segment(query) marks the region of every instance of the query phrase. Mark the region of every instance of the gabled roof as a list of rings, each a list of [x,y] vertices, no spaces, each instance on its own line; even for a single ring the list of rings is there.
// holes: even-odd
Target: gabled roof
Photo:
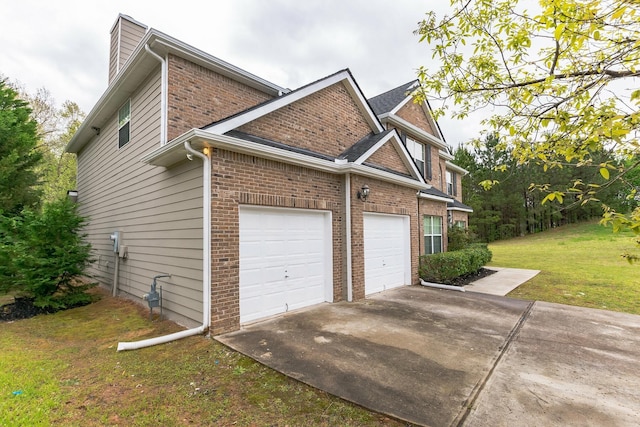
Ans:
[[[212,147],[218,147],[234,151],[241,152],[336,173],[357,173],[367,176],[374,176],[384,180],[419,189],[423,189],[431,187],[424,180],[395,129],[385,130],[373,112],[349,71],[343,70],[329,76],[217,122],[200,129],[193,129],[155,150],[142,158],[143,162],[168,167],[185,158],[186,152],[184,148],[185,141]],[[372,132],[336,157],[257,136],[236,130],[241,126],[256,120],[337,83],[342,83],[370,127]],[[365,162],[369,157],[385,144],[392,144],[396,152],[408,170],[410,175]]]
[[[376,115],[380,116],[381,115],[395,110],[400,104],[404,104],[417,84],[417,80],[412,81],[383,93],[369,99],[369,102]]]
[[[369,99],[368,101],[375,113],[382,122],[397,126],[407,131],[425,139],[435,146],[445,150],[447,146],[439,126],[430,113],[431,109],[426,99],[422,105],[422,107],[427,119],[438,135],[435,136],[407,121],[396,114],[402,107],[413,100],[412,91],[417,88],[419,84],[418,80],[414,80]]]
[[[355,101],[371,129],[377,132],[382,132],[384,129],[367,102],[351,73],[348,69],[344,69],[326,77],[318,80],[286,94],[263,103],[227,118],[202,127],[203,130],[218,134],[222,134],[248,123],[295,102],[339,82],[342,82],[354,101]]]
[[[389,137],[390,134],[396,130],[390,129],[377,134],[371,133],[359,141],[354,144],[338,156],[339,159],[344,159],[350,162],[355,162],[359,159],[375,146],[375,145]]]

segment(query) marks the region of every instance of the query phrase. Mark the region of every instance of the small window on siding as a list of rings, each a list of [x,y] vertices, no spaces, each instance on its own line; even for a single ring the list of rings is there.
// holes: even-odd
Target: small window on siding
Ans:
[[[442,217],[436,216],[423,216],[424,234],[424,240],[425,254],[433,254],[442,252]]]
[[[125,104],[120,108],[118,115],[118,122],[119,144],[120,149],[130,141],[130,121],[131,117],[130,100],[127,100]]]

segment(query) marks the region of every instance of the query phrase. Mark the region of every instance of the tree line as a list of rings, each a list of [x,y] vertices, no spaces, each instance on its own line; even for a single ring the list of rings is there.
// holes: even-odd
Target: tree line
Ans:
[[[622,179],[613,181],[605,178],[601,173],[599,165],[605,163],[623,167],[624,160],[613,158],[610,152],[602,151],[592,154],[592,166],[570,164],[550,169],[541,161],[532,160],[519,164],[510,149],[501,144],[496,134],[490,134],[481,143],[461,146],[454,151],[455,163],[470,172],[462,178],[463,202],[475,209],[469,218],[469,230],[480,240],[487,242],[535,233],[562,225],[602,217],[603,205],[621,212],[629,213],[639,205],[636,199],[627,197],[629,187],[640,188],[640,168],[634,168]],[[582,192],[568,192],[559,197],[555,193],[566,189],[568,183],[588,183],[591,190],[586,199]]]

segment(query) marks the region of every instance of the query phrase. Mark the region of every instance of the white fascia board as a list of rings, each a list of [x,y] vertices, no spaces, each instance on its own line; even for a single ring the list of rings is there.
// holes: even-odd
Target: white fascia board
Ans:
[[[467,175],[469,173],[467,170],[448,161],[446,161],[445,164],[447,169],[450,169],[463,175]]]
[[[403,119],[395,115],[389,114],[385,114],[380,116],[380,118],[382,121],[404,129],[413,134],[417,135],[422,138],[426,140],[430,143],[441,149],[447,149],[447,145],[440,139],[423,130]]]
[[[344,70],[286,95],[268,102],[261,106],[240,114],[232,118],[216,124],[204,128],[204,130],[221,135],[272,112],[306,97],[339,82],[348,82],[345,86],[351,95],[358,100],[369,125],[380,133],[383,129],[381,125],[373,113],[355,84],[348,71]]]
[[[260,90],[271,93],[275,95],[288,92],[289,90],[270,82],[236,66],[169,36],[155,30],[153,30],[157,37],[151,43],[153,48],[175,54],[191,61],[206,68],[211,69],[221,74]]]
[[[304,166],[328,172],[335,172],[342,167],[331,160],[321,159],[290,151],[224,135],[220,135],[199,129],[193,129],[179,136],[166,145],[157,149],[141,158],[139,161],[158,166],[170,166],[186,156],[186,151],[183,147],[185,141],[190,141],[194,148],[213,147],[256,156]]]
[[[336,174],[354,173],[417,189],[429,189],[430,185],[412,178],[405,177],[364,165],[357,165],[353,163],[345,163],[316,158],[311,156],[236,138],[225,135],[220,135],[199,129],[192,129],[163,146],[158,148],[140,159],[140,161],[152,165],[168,167],[186,158],[187,153],[184,147],[184,142],[189,140],[194,148],[213,147],[292,164]]]
[[[453,203],[455,199],[451,198],[447,198],[439,196],[422,193],[418,193],[418,196],[423,199],[431,200],[449,203],[449,202]]]
[[[447,210],[450,211],[458,211],[462,212],[473,213],[473,209],[469,209],[458,207],[448,207]]]
[[[453,160],[454,158],[455,157],[446,151],[441,149],[439,151],[439,157],[444,159],[447,160]]]
[[[388,182],[399,184],[408,187],[420,190],[421,189],[428,189],[432,187],[431,185],[426,183],[423,181],[419,181],[413,178],[404,177],[393,173],[363,165],[359,165],[351,163],[346,171],[364,176],[373,178]]]
[[[395,131],[389,133],[352,163],[360,165],[381,147],[390,140],[398,152],[402,154],[402,160],[404,165],[410,170],[413,177],[426,185],[426,182],[417,168],[414,162],[410,157],[405,147],[400,141],[399,135]]]
[[[147,32],[129,58],[115,76],[105,91],[85,118],[76,132],[65,148],[65,152],[76,153],[97,133],[91,128],[95,127],[102,128],[104,124],[131,95],[154,68],[160,68],[159,62],[145,51],[145,46],[154,34],[152,29]]]

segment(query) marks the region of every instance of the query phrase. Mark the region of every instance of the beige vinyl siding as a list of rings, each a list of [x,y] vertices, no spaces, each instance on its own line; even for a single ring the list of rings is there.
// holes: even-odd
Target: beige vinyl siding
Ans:
[[[108,286],[112,286],[115,257],[109,235],[114,231],[122,232],[122,244],[128,246],[128,259],[120,261],[119,288],[121,293],[146,305],[140,298],[148,292],[154,275],[165,273],[173,275],[169,280],[162,280],[165,315],[189,327],[202,320],[202,166],[201,160],[185,161],[169,169],[147,165],[140,162],[141,157],[160,145],[160,72],[158,68],[131,97],[131,142],[118,149],[117,110],[101,130],[100,136],[96,137],[78,153],[78,189],[81,214],[89,217],[90,221],[86,231],[93,247],[95,261],[89,270],[95,279]]]
[[[124,17],[120,16],[112,29],[110,41],[110,55],[108,81],[111,82],[121,69],[137,46],[140,41],[144,36],[146,28],[142,27],[136,23],[130,21]]]
[[[110,82],[115,76],[117,72],[118,46],[118,35],[119,23],[111,34],[110,47],[109,65],[108,82]]]
[[[126,19],[121,18],[120,23],[121,27],[120,32],[120,41],[119,68],[121,69],[125,62],[127,61],[131,54],[135,49],[145,33],[145,29],[134,23]]]

